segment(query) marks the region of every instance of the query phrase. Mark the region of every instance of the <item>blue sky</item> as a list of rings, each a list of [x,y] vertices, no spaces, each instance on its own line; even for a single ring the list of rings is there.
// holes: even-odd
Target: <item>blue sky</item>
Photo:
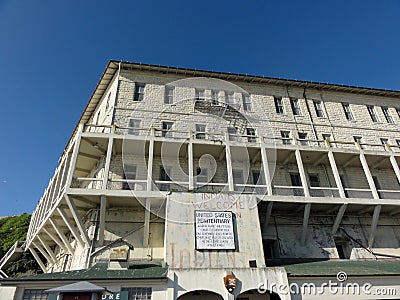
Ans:
[[[395,0],[279,1],[153,1],[16,1],[0,0],[0,67],[1,103],[0,116],[2,131],[0,154],[0,216],[32,212],[55,169],[59,157],[109,59],[230,72],[400,90],[400,0]]]

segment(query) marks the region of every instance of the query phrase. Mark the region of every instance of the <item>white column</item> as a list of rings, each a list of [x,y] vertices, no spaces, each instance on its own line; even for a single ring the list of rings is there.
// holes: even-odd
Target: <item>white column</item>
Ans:
[[[60,248],[64,250],[65,253],[69,252],[68,251],[67,247],[63,243],[60,239],[59,239],[52,233],[44,227],[41,229],[57,244]]]
[[[47,271],[46,268],[44,264],[35,250],[31,247],[29,247],[29,249],[32,254],[38,263],[44,273],[48,272]]]
[[[400,184],[400,170],[398,164],[394,155],[392,153],[390,156],[390,161],[392,165],[394,171],[396,175],[398,181]]]
[[[373,247],[374,240],[376,229],[379,219],[379,217],[381,209],[381,205],[377,205],[374,210],[373,217],[371,225],[371,229],[369,238],[368,243],[368,247],[371,248]]]
[[[150,219],[150,209],[151,201],[150,199],[146,199],[145,202],[145,206],[144,225],[144,230],[143,241],[143,245],[144,247],[148,247],[149,243]]]
[[[232,167],[232,161],[230,148],[229,141],[229,137],[227,132],[225,140],[226,138],[225,152],[227,169],[228,181],[229,191],[234,191],[233,170]]]
[[[307,181],[306,173],[305,173],[302,161],[301,154],[299,149],[297,149],[295,150],[295,154],[297,165],[299,170],[300,176],[302,183],[302,185],[304,192],[305,197],[310,197],[310,194]]]
[[[54,253],[47,243],[39,236],[41,235],[37,235],[36,237],[40,242],[43,246],[49,255],[50,255],[51,259],[52,262],[55,263],[57,259]]]
[[[380,199],[374,182],[367,163],[365,156],[363,152],[361,152],[359,158],[360,156],[360,161],[361,163],[366,177],[370,188],[374,199]]]
[[[74,251],[69,241],[65,235],[62,231],[60,227],[50,218],[49,217],[49,221],[62,241],[67,248],[69,253],[72,255],[74,254]]]
[[[59,208],[57,208],[57,211],[60,215],[70,231],[74,237],[81,246],[83,249],[85,246],[85,244],[80,236],[79,232],[78,232],[70,221],[67,215],[63,209]]]
[[[195,187],[194,182],[194,168],[193,163],[194,165],[193,158],[193,147],[192,136],[192,132],[190,132],[188,147],[188,166],[189,186],[189,190],[194,190]]]
[[[36,243],[34,242],[32,242],[32,244],[35,248],[39,250],[39,251],[46,259],[48,263],[53,264],[54,264],[54,262],[52,258],[47,253],[43,248]]]
[[[306,239],[308,224],[309,217],[310,215],[311,203],[306,203],[304,211],[303,220],[302,231],[301,242],[304,246]]]
[[[149,142],[148,164],[147,167],[147,191],[151,191],[152,189],[153,182],[152,178],[153,166],[154,146],[154,138],[155,132],[154,128],[151,128],[151,134]]]
[[[104,243],[105,225],[105,214],[106,210],[107,200],[105,195],[102,195],[101,198],[100,205],[100,209],[99,213],[100,215],[99,222],[98,241],[100,245],[103,245]]]
[[[67,189],[70,188],[72,181],[77,159],[80,145],[82,131],[83,131],[84,124],[79,124],[78,129],[76,134],[75,143],[73,150],[72,157],[69,168],[66,183],[66,187]]]
[[[273,194],[272,187],[272,180],[269,169],[268,158],[265,144],[263,143],[261,143],[260,148],[262,160],[264,177],[265,179],[265,183],[267,187],[267,193],[268,195],[272,195]]]
[[[340,208],[337,215],[332,229],[332,234],[335,235],[339,227],[344,214],[346,209],[347,209],[347,204],[343,204]]]
[[[340,197],[342,198],[346,198],[345,192],[341,181],[340,177],[335,160],[333,152],[330,149],[328,152],[328,157],[332,171],[334,176],[335,182],[339,192]]]
[[[110,137],[108,140],[108,144],[106,157],[104,171],[104,176],[102,185],[102,189],[104,192],[107,188],[108,179],[109,175],[110,164],[112,155],[113,143],[113,137]],[[114,126],[113,127],[114,129]]]
[[[90,246],[90,241],[87,234],[86,229],[82,221],[74,202],[71,200],[67,194],[64,195],[64,196],[72,215],[78,228],[81,233],[81,235],[83,238],[87,246]]]
[[[268,226],[271,216],[273,207],[273,202],[268,202],[267,210],[264,221],[263,230],[264,234],[267,230]]]

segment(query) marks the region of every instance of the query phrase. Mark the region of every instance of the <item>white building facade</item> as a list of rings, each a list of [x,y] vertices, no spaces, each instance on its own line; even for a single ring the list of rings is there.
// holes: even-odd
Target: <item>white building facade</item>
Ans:
[[[205,71],[114,61],[110,61],[89,101],[49,183],[33,214],[24,250],[31,251],[45,274],[21,279],[6,278],[0,281],[0,292],[12,299],[31,299],[34,292],[47,299],[43,291],[70,282],[88,279],[112,292],[129,291],[129,299],[312,299],[393,299],[399,294],[400,250],[400,91],[393,91]],[[362,288],[354,293],[331,291],[329,281],[334,285],[354,284]],[[235,279],[233,291],[229,291],[223,279],[228,275]],[[5,265],[15,253],[15,248],[2,260]],[[302,290],[303,284],[313,284],[312,291]],[[93,275],[78,277],[86,271]],[[135,298],[140,292],[143,298]]]

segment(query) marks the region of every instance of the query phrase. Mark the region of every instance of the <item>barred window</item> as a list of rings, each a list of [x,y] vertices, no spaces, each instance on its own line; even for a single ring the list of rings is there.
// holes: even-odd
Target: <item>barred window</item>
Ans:
[[[386,120],[389,123],[394,124],[394,121],[388,109],[388,107],[382,107],[382,110]]]
[[[280,97],[274,96],[275,107],[276,109],[276,113],[280,114],[284,114],[284,108],[283,104],[282,97]]]
[[[243,98],[242,97],[243,105],[243,109],[246,111],[251,111],[252,109],[252,105],[250,96],[248,95],[243,94],[242,96]]]
[[[131,300],[150,300],[152,295],[152,288],[137,287],[135,288],[121,288],[121,291],[128,291],[129,294],[128,299]]]
[[[133,101],[142,101],[144,97],[145,86],[146,85],[141,83],[137,83],[135,84],[134,97]]]
[[[296,115],[301,115],[300,105],[299,104],[299,100],[294,98],[290,98],[290,102],[293,114]]]
[[[44,290],[40,289],[27,289],[24,291],[23,300],[47,300],[48,298],[48,293],[45,293]]]
[[[314,105],[317,117],[324,117],[324,113],[321,101],[319,101],[313,100]]]
[[[351,112],[349,103],[342,103],[343,109],[347,120],[351,121],[355,120],[354,119],[352,112]]]
[[[165,92],[164,103],[167,104],[173,104],[174,102],[174,89],[175,91],[174,87],[167,87],[165,88]]]
[[[378,122],[378,117],[375,111],[374,106],[367,106],[368,111],[373,122]]]

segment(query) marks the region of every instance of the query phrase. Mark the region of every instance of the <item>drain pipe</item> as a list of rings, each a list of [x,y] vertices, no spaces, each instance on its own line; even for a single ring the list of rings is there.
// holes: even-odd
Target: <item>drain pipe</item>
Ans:
[[[313,120],[311,113],[311,112],[306,95],[307,82],[306,84],[303,91],[303,97],[305,100],[307,110],[309,118],[310,124],[315,140],[317,140],[317,134]]]

